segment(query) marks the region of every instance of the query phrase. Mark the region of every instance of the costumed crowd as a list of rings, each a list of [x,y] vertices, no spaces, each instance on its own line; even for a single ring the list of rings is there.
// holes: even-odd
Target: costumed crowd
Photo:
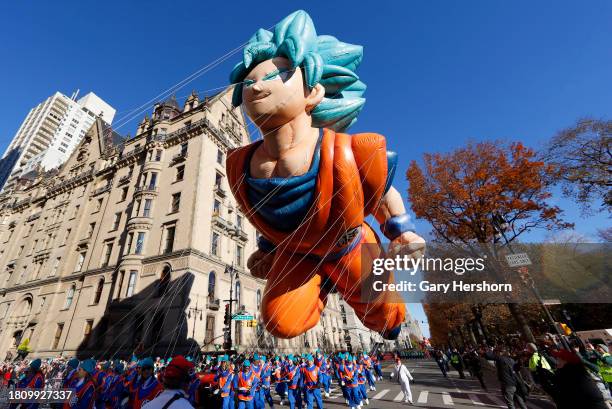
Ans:
[[[128,408],[132,409],[183,408],[262,409],[267,405],[274,407],[273,394],[280,403],[291,408],[314,407],[323,408],[323,396],[329,397],[332,382],[336,382],[342,392],[347,406],[356,409],[369,404],[368,391],[376,391],[376,381],[382,380],[381,356],[369,356],[364,353],[353,355],[347,352],[328,355],[317,351],[313,354],[270,356],[256,354],[248,355],[220,355],[216,357],[207,356],[195,363],[191,357],[176,356],[167,360],[149,357],[138,360],[134,356],[130,362],[66,359],[21,361],[17,364],[5,364],[0,369],[3,387],[42,389],[68,388],[75,390],[70,400],[61,404],[52,404],[55,408],[104,409]],[[408,381],[413,377],[396,355],[394,376],[402,386],[406,402],[413,402]],[[38,403],[13,404],[12,408],[37,409]]]

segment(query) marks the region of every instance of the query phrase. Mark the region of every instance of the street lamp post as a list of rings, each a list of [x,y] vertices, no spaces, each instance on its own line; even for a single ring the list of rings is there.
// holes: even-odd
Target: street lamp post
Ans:
[[[195,331],[196,321],[198,313],[200,314],[200,319],[202,322],[203,314],[203,309],[199,308],[198,307],[198,300],[196,300],[196,306],[194,307],[190,307],[188,310],[188,319],[191,318],[191,314],[193,311],[194,325],[193,323],[192,335],[192,339],[196,340],[195,339]]]
[[[564,347],[569,350],[571,349],[569,345],[561,333],[551,314],[540,295],[534,281],[526,275],[523,281],[532,291],[541,307],[544,311],[550,325],[552,326],[559,337]],[[516,254],[505,234],[508,227],[508,224],[501,214],[496,212],[493,216],[492,221],[497,232],[501,235],[511,254]],[[494,240],[494,248],[495,244],[496,240]],[[534,342],[531,339],[530,342]]]
[[[232,324],[233,308],[233,304],[236,300],[233,297],[234,277],[238,274],[235,269],[232,261],[232,266],[226,265],[225,272],[230,274],[230,297],[228,300],[224,300],[225,302],[229,302],[229,321],[226,328],[226,333],[227,335],[225,341],[227,350],[232,350]]]

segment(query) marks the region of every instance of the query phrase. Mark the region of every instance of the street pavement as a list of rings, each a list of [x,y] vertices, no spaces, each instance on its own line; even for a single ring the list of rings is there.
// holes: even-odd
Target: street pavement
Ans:
[[[368,391],[370,405],[364,405],[362,409],[385,409],[414,407],[435,409],[494,408],[507,408],[503,400],[498,383],[494,376],[494,371],[486,371],[485,383],[489,392],[484,392],[476,378],[470,378],[468,372],[464,373],[468,379],[460,379],[456,371],[451,371],[448,378],[444,378],[434,360],[403,360],[415,380],[411,382],[413,405],[403,403],[404,396],[401,391],[400,385],[389,380],[392,366],[383,366],[385,379],[377,382],[376,391]],[[324,408],[347,408],[345,401],[337,384],[333,382],[330,397],[324,399]],[[535,395],[530,397],[528,404],[528,409],[554,409],[555,405],[542,395]],[[286,407],[288,402],[284,401]]]

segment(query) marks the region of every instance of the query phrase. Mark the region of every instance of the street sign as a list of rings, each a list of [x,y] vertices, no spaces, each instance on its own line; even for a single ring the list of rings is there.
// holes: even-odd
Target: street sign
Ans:
[[[250,321],[254,319],[255,318],[251,315],[236,315],[232,317],[232,320],[241,321]]]
[[[506,255],[506,259],[510,267],[518,267],[522,266],[531,265],[532,264],[527,253],[517,253],[513,254],[510,254]]]

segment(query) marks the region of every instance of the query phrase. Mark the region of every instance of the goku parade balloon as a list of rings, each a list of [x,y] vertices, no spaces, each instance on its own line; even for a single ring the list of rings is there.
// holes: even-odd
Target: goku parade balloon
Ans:
[[[305,11],[296,11],[281,21],[270,31],[259,29],[244,48],[242,61],[231,71],[230,80],[234,85],[233,105],[241,106],[263,135],[262,139],[229,152],[226,163],[230,187],[246,216],[259,232],[258,249],[248,259],[248,267],[253,275],[267,280],[261,307],[261,316],[268,331],[277,337],[290,338],[300,335],[318,323],[330,291],[338,291],[364,324],[389,339],[397,338],[405,315],[405,304],[390,302],[385,296],[363,301],[361,284],[371,274],[372,260],[384,254],[376,233],[364,220],[371,214],[381,225],[381,231],[395,245],[425,246],[423,239],[414,233],[400,195],[391,185],[398,156],[387,151],[385,137],[374,133],[344,134],[356,120],[365,103],[364,94],[366,87],[355,72],[362,59],[363,47],[341,42],[328,34],[318,36],[310,16]]]

